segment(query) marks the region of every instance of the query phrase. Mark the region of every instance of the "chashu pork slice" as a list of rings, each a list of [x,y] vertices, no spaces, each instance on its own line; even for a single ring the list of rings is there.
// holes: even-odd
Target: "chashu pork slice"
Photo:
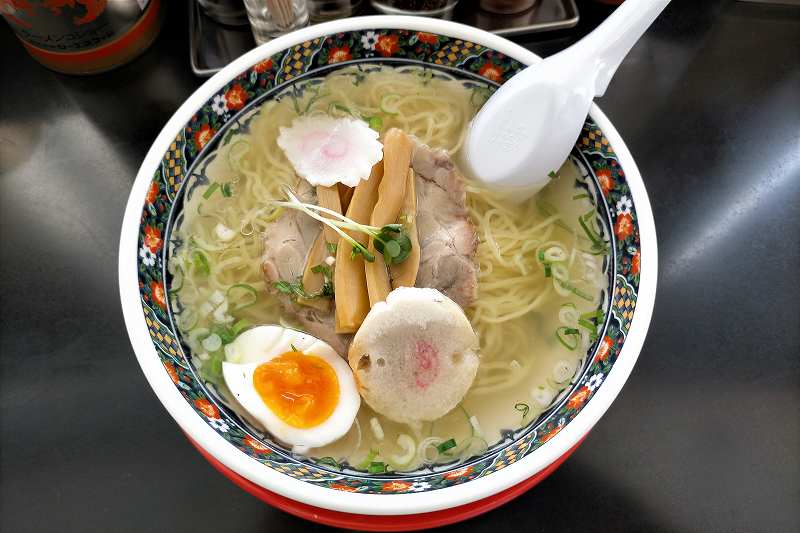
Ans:
[[[412,166],[416,174],[417,206],[417,222],[421,252],[420,265],[415,286],[437,289],[464,309],[468,307],[475,301],[477,294],[477,271],[476,256],[477,237],[466,206],[466,193],[464,179],[446,152],[442,150],[434,150],[418,142],[412,154]]]
[[[477,265],[475,259],[477,237],[466,207],[466,196],[464,180],[445,151],[432,149],[417,142],[412,155],[412,166],[416,175],[417,207],[416,223],[419,235],[421,258],[415,286],[437,289],[464,309],[470,306],[476,298],[477,286]],[[276,281],[294,282],[302,276],[307,255],[316,237],[322,228],[320,223],[297,210],[287,210],[282,216],[267,227],[263,241],[262,267],[269,290],[280,298],[286,312],[302,329],[328,343],[344,357],[354,336],[335,333],[335,311],[323,311],[297,304],[290,296],[279,292],[273,288]],[[303,202],[316,203],[313,188],[302,179],[296,193]]]

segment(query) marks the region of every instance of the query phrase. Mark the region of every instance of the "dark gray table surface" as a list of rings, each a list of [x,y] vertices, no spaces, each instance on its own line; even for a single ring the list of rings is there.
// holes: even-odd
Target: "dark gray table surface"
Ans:
[[[799,532],[800,524],[800,8],[725,1],[675,0],[625,61],[600,104],[622,134],[642,171],[654,209],[660,256],[659,289],[651,329],[635,371],[616,402],[571,459],[541,485],[507,505],[449,531],[598,531]],[[184,5],[177,1],[155,46],[130,66],[88,79],[55,75],[29,59],[7,28],[0,29],[0,385],[0,529],[4,532],[285,531],[326,529],[271,508],[238,489],[203,461],[159,404],[138,368],[123,324],[117,292],[117,237],[129,189],[145,152],[173,111],[202,82],[190,74]],[[597,24],[610,9],[581,1],[583,21],[574,31],[531,37],[523,43],[544,56],[560,49]]]

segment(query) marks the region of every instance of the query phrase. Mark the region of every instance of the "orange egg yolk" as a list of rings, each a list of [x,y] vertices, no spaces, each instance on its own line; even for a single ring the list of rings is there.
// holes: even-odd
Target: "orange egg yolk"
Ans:
[[[267,407],[279,418],[290,426],[298,428],[311,428],[323,422],[332,414],[338,402],[340,393],[338,379],[334,370],[328,362],[318,356],[308,355],[298,351],[289,351],[258,366],[253,374],[253,386]]]

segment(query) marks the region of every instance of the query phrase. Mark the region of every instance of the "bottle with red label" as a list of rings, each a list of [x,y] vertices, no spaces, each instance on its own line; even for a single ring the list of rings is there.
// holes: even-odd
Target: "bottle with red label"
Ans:
[[[42,64],[54,70],[70,74],[90,74],[108,70],[129,62],[147,49],[157,36],[163,19],[162,0],[0,0],[0,13],[7,21],[30,54]]]

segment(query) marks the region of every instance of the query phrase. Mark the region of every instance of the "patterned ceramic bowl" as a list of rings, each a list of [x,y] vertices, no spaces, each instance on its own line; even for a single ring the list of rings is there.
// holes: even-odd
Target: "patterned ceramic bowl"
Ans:
[[[119,270],[121,299],[128,331],[143,372],[166,409],[207,457],[244,488],[291,511],[335,523],[373,529],[392,526],[385,519],[345,523],[336,516],[437,514],[449,522],[481,511],[480,501],[503,502],[545,475],[582,439],[608,408],[632,370],[647,331],[655,296],[657,261],[655,231],[648,199],[636,165],[616,130],[598,108],[593,106],[572,156],[587,179],[612,249],[608,264],[610,286],[604,331],[585,358],[573,384],[543,416],[465,464],[416,473],[371,475],[357,472],[342,472],[293,456],[277,444],[255,436],[216,400],[194,372],[172,322],[165,293],[166,246],[173,209],[178,209],[181,185],[206,146],[210,147],[241,114],[297,80],[320,74],[344,64],[361,61],[427,65],[460,76],[478,76],[500,85],[538,56],[500,37],[463,25],[431,19],[403,17],[368,17],[336,21],[303,29],[270,42],[237,59],[198,89],[170,119],[149,151],[135,181],[126,210],[121,237]],[[224,99],[227,108],[219,114],[219,102]]]

